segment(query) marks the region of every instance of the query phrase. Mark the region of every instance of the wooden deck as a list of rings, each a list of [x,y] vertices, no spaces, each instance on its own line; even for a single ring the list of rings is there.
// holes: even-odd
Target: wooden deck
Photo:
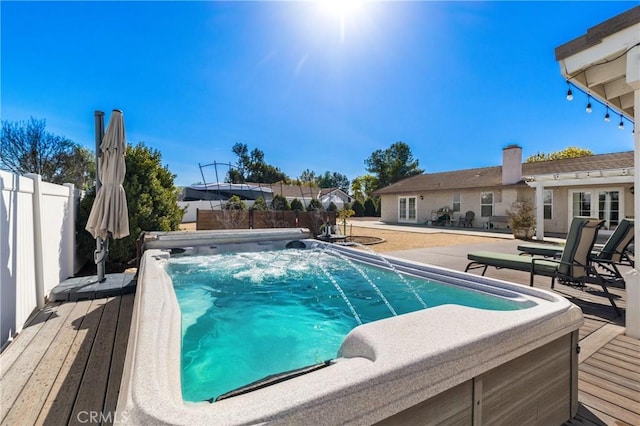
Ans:
[[[134,294],[108,298],[49,304],[35,316],[19,335],[0,355],[0,425],[61,424],[109,424],[113,421],[125,356],[134,299]],[[579,390],[580,412],[568,425],[640,425],[640,341],[624,336],[623,319],[615,317],[609,304],[597,288],[585,289],[557,286],[556,290],[581,307],[585,314],[585,325],[580,329]],[[409,258],[420,255],[420,260],[460,270],[464,269],[464,255],[469,249],[439,247],[428,252],[392,253],[397,257]],[[502,270],[487,275],[519,282],[527,282],[529,275]],[[625,309],[625,291],[613,288],[620,309]],[[548,288],[548,280],[542,280],[535,285]]]
[[[126,351],[134,298],[134,293],[122,296],[93,300],[49,304],[39,312],[0,356],[0,417],[2,425],[48,425],[113,423]]]

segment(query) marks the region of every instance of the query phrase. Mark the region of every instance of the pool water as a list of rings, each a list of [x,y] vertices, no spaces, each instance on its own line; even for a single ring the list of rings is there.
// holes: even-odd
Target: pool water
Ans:
[[[534,302],[523,302],[406,275],[400,277],[397,272],[351,261],[322,250],[287,249],[289,250],[222,254],[217,255],[172,257],[165,267],[173,282],[182,315],[182,392],[184,401],[200,401],[207,400],[270,375],[318,363],[335,357],[343,339],[359,322],[366,323],[393,316],[392,308],[398,315],[429,307],[445,304],[455,304],[490,310],[512,310],[529,308]],[[343,298],[336,285],[345,293]]]

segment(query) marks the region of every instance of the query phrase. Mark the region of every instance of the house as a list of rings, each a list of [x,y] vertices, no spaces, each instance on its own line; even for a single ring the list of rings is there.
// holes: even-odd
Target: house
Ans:
[[[509,145],[503,149],[503,163],[499,166],[418,175],[400,181],[374,192],[381,199],[381,221],[389,223],[429,223],[446,207],[451,211],[451,222],[456,223],[458,217],[469,211],[475,212],[472,227],[506,227],[506,214],[514,201],[524,201],[532,203],[543,218],[542,224],[538,223],[539,240],[544,232],[566,233],[572,216],[583,215],[603,218],[607,229],[613,229],[621,218],[634,216],[634,151],[530,163],[522,163],[522,147],[515,145]]]

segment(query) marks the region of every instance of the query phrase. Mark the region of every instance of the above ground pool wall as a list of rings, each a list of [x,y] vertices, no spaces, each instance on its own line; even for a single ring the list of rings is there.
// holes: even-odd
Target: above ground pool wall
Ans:
[[[498,290],[519,291],[538,305],[517,311],[489,311],[454,305],[441,306],[366,324],[353,329],[344,340],[335,363],[329,367],[249,393],[214,403],[186,403],[182,401],[180,382],[180,313],[171,282],[161,263],[170,256],[165,250],[146,250],[142,260],[116,419],[127,419],[128,424],[282,424],[372,424],[385,421],[389,424],[414,423],[421,419],[448,419],[459,424],[514,424],[525,422],[532,424],[559,424],[571,418],[577,410],[577,331],[583,322],[581,310],[562,297],[553,293],[483,277],[478,282]],[[429,274],[446,273],[447,279],[475,280],[470,275],[414,263],[413,267],[422,268]]]

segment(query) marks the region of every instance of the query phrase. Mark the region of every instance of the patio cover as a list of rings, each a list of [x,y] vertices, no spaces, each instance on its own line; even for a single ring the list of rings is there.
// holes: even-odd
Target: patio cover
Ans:
[[[571,83],[607,105],[612,111],[623,115],[635,123],[640,120],[640,5],[587,30],[586,34],[555,48],[555,56],[560,65],[562,75]],[[627,301],[626,320],[626,334],[634,338],[640,338],[640,276],[635,268],[626,278]],[[635,129],[633,136],[634,140],[634,163],[636,168],[640,163],[640,140],[639,129]],[[634,196],[634,211],[636,215],[640,212],[640,197]],[[634,172],[634,186],[640,189],[640,175]],[[640,227],[635,227],[635,241],[640,241]],[[542,209],[538,209],[537,223],[543,222]],[[536,197],[541,200],[541,191],[536,190]]]

